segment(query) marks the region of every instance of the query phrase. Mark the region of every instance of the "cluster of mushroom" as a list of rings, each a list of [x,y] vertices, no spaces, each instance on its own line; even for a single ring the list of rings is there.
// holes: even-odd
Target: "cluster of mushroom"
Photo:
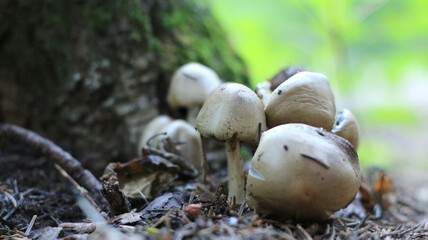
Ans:
[[[358,126],[350,110],[344,110],[335,123],[336,110],[334,96],[328,79],[322,74],[310,72],[300,72],[280,83],[270,94],[263,86],[264,91],[260,100],[255,92],[243,85],[236,83],[226,83],[221,85],[208,96],[196,120],[196,128],[203,137],[212,137],[226,142],[229,182],[229,200],[241,204],[246,200],[248,205],[259,212],[277,214],[302,220],[325,220],[331,213],[347,206],[354,198],[358,191],[361,179],[358,157],[355,149],[358,145]],[[249,142],[258,145],[249,170],[245,192],[245,181],[239,141]]]
[[[202,171],[202,161],[203,157],[202,152],[201,138],[194,126],[194,122],[200,109],[208,95],[222,83],[216,73],[211,69],[199,63],[188,63],[179,68],[173,75],[169,88],[167,99],[171,108],[175,110],[184,108],[187,112],[187,121],[181,120],[174,120],[166,115],[161,115],[155,118],[147,124],[140,140],[138,148],[139,150],[147,144],[158,149],[169,152],[175,153],[180,156],[185,160],[191,162],[196,169],[200,172]],[[174,141],[171,145],[167,140]]]

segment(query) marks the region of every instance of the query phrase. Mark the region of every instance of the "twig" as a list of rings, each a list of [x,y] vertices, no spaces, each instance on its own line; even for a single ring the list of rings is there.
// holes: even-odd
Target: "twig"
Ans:
[[[92,206],[94,206],[95,209],[100,212],[101,210],[97,204],[95,202],[92,197],[88,194],[87,190],[79,185],[66,171],[57,164],[54,164],[55,168],[58,170],[61,175],[71,182],[74,187],[79,191],[81,196],[86,198]]]
[[[151,227],[155,228],[162,224],[166,219],[167,218],[172,214],[172,210],[169,210],[165,215],[160,218],[157,222],[150,226]]]
[[[36,220],[37,216],[38,215],[33,215],[33,216],[25,232],[25,236],[28,236],[31,231],[34,224]]]
[[[17,204],[17,207],[16,208],[12,208],[4,218],[3,216],[3,220],[7,220],[20,206],[24,200],[24,198],[23,198],[19,200]]]
[[[387,233],[380,236],[380,238],[384,238],[388,236],[392,236],[396,235],[399,236],[403,236],[403,235],[412,231],[418,228],[419,227],[421,226],[419,224],[415,226],[407,229],[408,230],[398,230]]]
[[[301,233],[304,237],[304,238],[308,240],[312,240],[313,239],[306,230],[302,227],[301,226],[300,224],[297,224],[297,228]]]
[[[149,203],[149,202],[144,194],[139,190],[136,191],[141,195],[141,196],[145,202],[147,206]]]
[[[190,196],[189,199],[188,204],[191,204],[192,203],[195,196],[195,191],[192,191]]]
[[[64,222],[66,223],[61,223],[59,226],[63,228],[71,228],[80,233],[91,233],[95,231],[96,229],[96,224],[94,223],[76,223]]]
[[[5,194],[8,199],[9,197],[9,199],[12,203],[15,209],[16,207],[17,209],[18,204],[17,206],[17,202],[16,199],[12,196],[14,195],[12,195],[6,191],[3,193]]]
[[[329,240],[334,240],[336,236],[336,228],[332,225],[331,235],[330,236]]]
[[[242,206],[241,204],[239,211],[238,209],[238,216],[240,219],[244,211],[246,204],[246,199],[243,204],[242,202]]]
[[[34,132],[25,129],[12,124],[0,124],[0,140],[12,141],[24,144],[48,157],[67,171],[74,179],[88,190],[97,200],[102,201],[102,196],[100,192],[101,185],[91,172],[83,168],[82,164],[50,140],[42,137]]]

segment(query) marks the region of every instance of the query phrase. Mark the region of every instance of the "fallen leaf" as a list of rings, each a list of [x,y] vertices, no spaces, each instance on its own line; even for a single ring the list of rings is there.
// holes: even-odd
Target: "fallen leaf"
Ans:
[[[378,174],[378,178],[375,183],[373,187],[374,191],[378,194],[382,202],[382,207],[385,209],[389,208],[389,207],[397,202],[397,195],[395,186],[394,186],[392,177],[386,174],[385,174],[383,170],[380,170]]]
[[[112,221],[112,222],[121,224],[122,225],[126,225],[136,223],[140,221],[143,214],[141,213],[132,211],[132,212],[122,214],[115,217]]]
[[[145,197],[150,199],[157,195],[162,190],[175,179],[180,169],[178,166],[159,156],[153,155],[148,155],[143,158],[135,159],[125,164],[119,163],[111,163],[107,166],[101,179],[106,181],[108,179],[117,180],[124,195],[129,198],[143,198],[142,193]]]

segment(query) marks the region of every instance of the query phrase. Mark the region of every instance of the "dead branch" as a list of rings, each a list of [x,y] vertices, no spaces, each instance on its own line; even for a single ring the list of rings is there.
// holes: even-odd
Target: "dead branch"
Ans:
[[[40,153],[52,160],[64,169],[81,185],[85,188],[99,201],[103,200],[100,190],[102,185],[99,182],[91,172],[83,168],[80,162],[51,141],[31,131],[12,124],[0,124],[0,141],[8,141],[23,144]]]

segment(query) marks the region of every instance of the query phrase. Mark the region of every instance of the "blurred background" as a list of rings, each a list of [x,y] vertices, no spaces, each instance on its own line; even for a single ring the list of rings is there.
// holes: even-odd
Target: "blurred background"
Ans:
[[[428,110],[428,19],[426,15],[428,1],[412,0],[407,1],[391,0],[363,0],[356,1],[328,0],[324,1],[290,0],[267,0],[263,1],[249,0],[211,0],[210,6],[214,14],[222,26],[226,29],[230,42],[248,66],[251,84],[254,89],[256,84],[274,76],[278,71],[289,65],[298,65],[307,67],[314,71],[323,73],[329,77],[336,97],[337,109],[349,108],[359,120],[362,138],[359,150],[360,161],[363,168],[374,165],[378,165],[395,172],[404,173],[409,171],[423,173],[428,170],[428,126],[427,122]]]

